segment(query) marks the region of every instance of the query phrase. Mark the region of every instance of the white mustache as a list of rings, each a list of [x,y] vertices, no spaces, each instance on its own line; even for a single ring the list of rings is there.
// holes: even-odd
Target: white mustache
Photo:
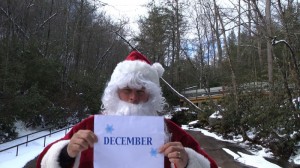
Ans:
[[[116,104],[115,102],[114,105],[109,108],[105,110],[105,113],[109,115],[118,115],[135,116],[157,116],[157,113],[151,104],[152,103],[146,102],[147,103],[134,104],[122,101],[123,100],[118,100]]]

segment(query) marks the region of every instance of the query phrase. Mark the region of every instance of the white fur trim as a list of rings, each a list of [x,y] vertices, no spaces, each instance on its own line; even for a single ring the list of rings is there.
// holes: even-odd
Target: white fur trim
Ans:
[[[187,153],[189,158],[189,162],[187,168],[210,168],[210,161],[202,155],[193,150],[193,149],[185,147],[185,149]]]
[[[156,70],[158,74],[159,77],[163,77],[162,76],[165,70],[164,69],[160,63],[154,63],[153,65],[152,63],[152,68]]]
[[[44,156],[41,162],[41,168],[58,168],[60,167],[58,159],[59,159],[59,155],[62,149],[68,144],[70,140],[61,140],[63,141],[59,141],[51,146],[47,152]]]
[[[164,71],[163,67],[158,63],[153,64],[153,66],[149,65],[148,63],[141,61],[132,61],[126,60],[119,63],[114,70],[112,76],[111,74],[111,78],[110,82],[115,83],[125,75],[131,73],[135,73],[140,72],[146,80],[149,80],[159,85],[159,79],[162,75]]]
[[[44,156],[41,162],[41,168],[60,168],[59,161],[58,162],[59,156],[60,154],[62,149],[71,141],[69,140],[61,140],[51,146]],[[80,153],[76,156],[75,161],[73,168],[78,168],[79,166],[81,153]]]

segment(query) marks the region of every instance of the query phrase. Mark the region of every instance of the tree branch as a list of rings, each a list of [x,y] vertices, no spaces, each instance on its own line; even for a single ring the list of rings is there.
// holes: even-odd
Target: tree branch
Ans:
[[[55,16],[58,14],[56,13],[52,15],[41,24],[37,27],[35,32],[37,32],[39,28],[40,29],[42,27]]]
[[[13,26],[14,24],[17,28],[24,36],[25,37],[28,39],[29,39],[29,37],[21,27],[16,23],[12,17],[10,17],[9,13],[6,11],[1,7],[0,8],[1,10],[13,24]]]

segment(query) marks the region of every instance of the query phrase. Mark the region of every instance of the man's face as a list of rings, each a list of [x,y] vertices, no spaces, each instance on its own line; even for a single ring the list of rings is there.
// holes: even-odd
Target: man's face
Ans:
[[[149,92],[148,94],[145,90],[145,88],[137,89],[133,89],[128,87],[124,87],[126,88],[118,89],[118,95],[121,100],[130,103],[135,104],[144,103],[148,101],[149,97]]]

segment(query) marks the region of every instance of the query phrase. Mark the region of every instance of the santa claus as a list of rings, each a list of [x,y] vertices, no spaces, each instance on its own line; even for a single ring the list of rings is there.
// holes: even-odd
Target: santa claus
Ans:
[[[105,90],[102,98],[103,108],[102,114],[107,115],[125,115],[154,116],[161,112],[166,104],[160,88],[159,79],[163,74],[164,68],[158,63],[151,64],[147,58],[137,51],[132,51],[125,60],[121,62],[117,65]],[[47,146],[39,156],[37,163],[37,168],[51,168],[68,167],[93,168],[93,146],[98,140],[97,136],[93,133],[94,127],[94,115],[75,125],[65,137]],[[160,153],[164,154],[165,158],[164,167],[169,168],[173,167],[180,168],[217,168],[215,161],[206,154],[200,147],[197,141],[174,123],[166,118],[165,122],[166,128],[166,135],[172,135],[169,142],[165,143],[160,149]]]

